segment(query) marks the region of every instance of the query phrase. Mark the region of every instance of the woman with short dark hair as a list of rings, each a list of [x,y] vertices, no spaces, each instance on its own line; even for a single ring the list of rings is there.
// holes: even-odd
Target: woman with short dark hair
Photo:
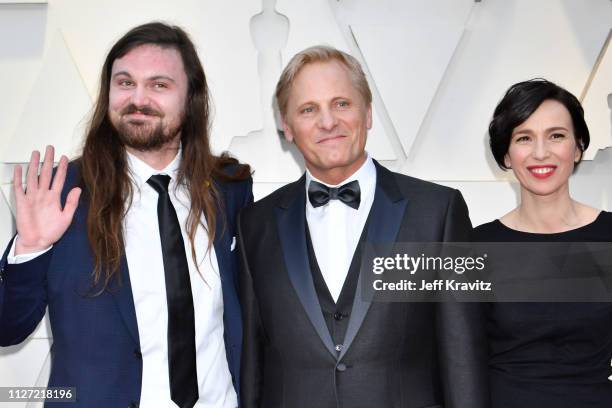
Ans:
[[[499,219],[475,228],[474,240],[481,242],[583,242],[612,241],[612,213],[599,210],[576,201],[570,196],[569,179],[589,144],[589,133],[580,103],[572,93],[542,78],[514,84],[495,109],[489,128],[491,150],[499,166],[504,170],[511,169],[520,183],[520,203],[516,208]],[[492,303],[486,305],[489,352],[489,373],[492,403],[495,408],[587,407],[608,408],[612,405],[612,382],[607,379],[612,373],[610,366],[612,355],[612,303]]]

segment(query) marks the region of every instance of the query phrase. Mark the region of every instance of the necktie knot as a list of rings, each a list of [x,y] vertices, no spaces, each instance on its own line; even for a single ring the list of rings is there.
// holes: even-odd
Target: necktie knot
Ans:
[[[329,187],[314,180],[310,182],[308,189],[308,197],[310,202],[314,208],[327,204],[330,200],[337,199],[352,208],[358,209],[360,204],[360,190],[359,183],[357,180],[350,182],[338,187]]]
[[[146,182],[151,186],[160,194],[165,193],[163,194],[168,194],[168,188],[171,177],[167,175],[161,174],[157,174],[151,176]]]

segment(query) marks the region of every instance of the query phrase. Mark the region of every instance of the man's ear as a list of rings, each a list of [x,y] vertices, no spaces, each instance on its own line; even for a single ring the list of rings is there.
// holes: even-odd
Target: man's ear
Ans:
[[[286,140],[290,143],[292,143],[294,138],[290,127],[283,116],[281,116],[281,123],[284,136]]]
[[[372,128],[372,106],[370,103],[369,106],[367,108],[367,115],[366,122],[367,128],[368,130]]]

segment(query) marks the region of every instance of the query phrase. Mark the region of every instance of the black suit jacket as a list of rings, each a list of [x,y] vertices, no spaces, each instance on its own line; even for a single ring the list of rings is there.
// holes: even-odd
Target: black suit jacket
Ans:
[[[240,289],[244,328],[241,383],[241,401],[244,407],[291,408],[452,407],[486,407],[485,351],[481,346],[479,316],[469,303],[391,303],[373,302],[356,293],[342,351],[336,351],[324,319],[314,286],[308,259],[305,232],[305,176],[282,188],[243,211],[237,224],[242,263]],[[367,241],[379,243],[402,241],[468,241],[471,228],[466,205],[458,191],[388,171],[375,162],[377,171],[376,191],[368,223]]]

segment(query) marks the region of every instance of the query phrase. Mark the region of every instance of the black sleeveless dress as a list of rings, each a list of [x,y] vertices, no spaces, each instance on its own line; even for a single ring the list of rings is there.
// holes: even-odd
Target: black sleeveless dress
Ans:
[[[489,374],[492,404],[493,408],[612,408],[612,382],[608,378],[612,373],[612,303],[492,303],[484,305],[486,320],[489,350]],[[602,211],[595,221],[585,226],[564,233],[543,234],[521,232],[506,227],[498,220],[476,227],[474,237],[474,242],[612,242],[612,213]]]

